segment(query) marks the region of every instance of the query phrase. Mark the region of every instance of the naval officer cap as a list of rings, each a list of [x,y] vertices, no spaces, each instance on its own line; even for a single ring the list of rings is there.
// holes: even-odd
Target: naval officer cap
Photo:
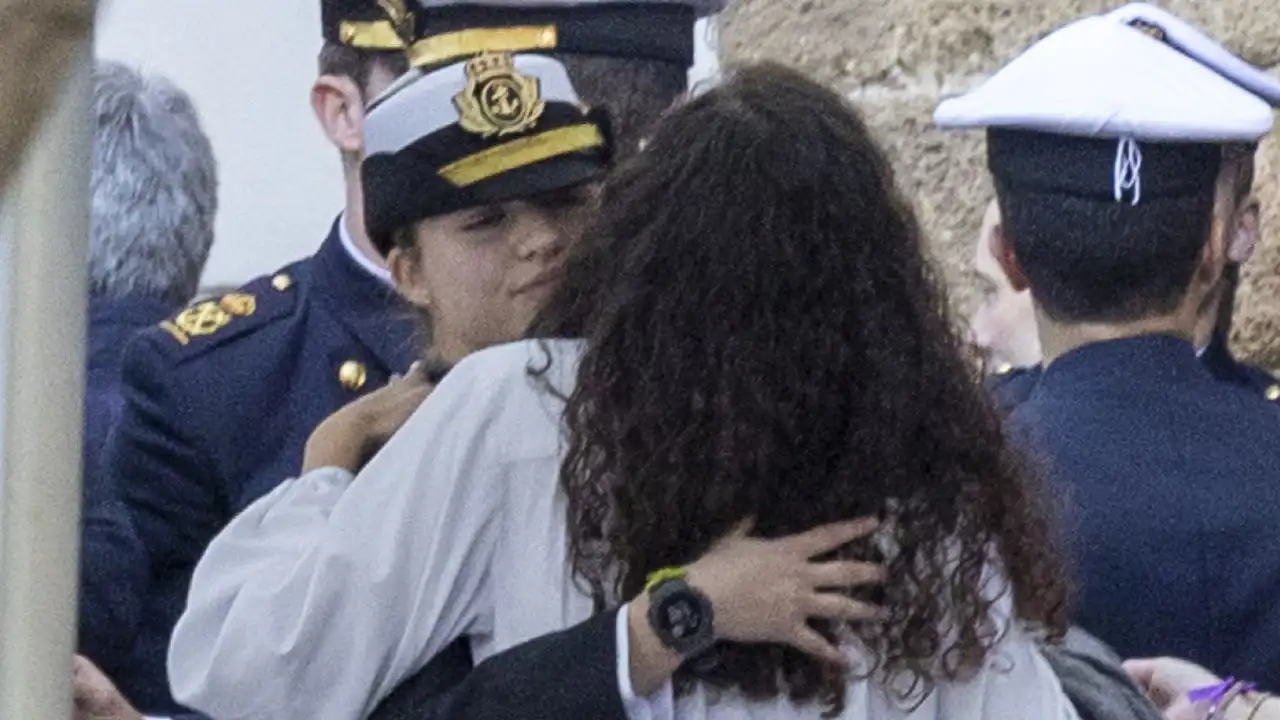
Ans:
[[[942,128],[987,128],[989,167],[998,185],[1023,191],[1138,204],[1143,200],[1211,193],[1221,165],[1224,144],[1257,142],[1273,128],[1273,104],[1280,99],[1280,84],[1243,62],[1182,20],[1151,6],[1129,6],[1109,15],[1079,20],[1045,37],[970,94],[944,101],[935,112],[935,123]]]
[[[696,20],[722,11],[727,0],[414,0],[418,8],[418,38],[408,52],[411,66],[431,68],[485,51],[561,53],[595,55],[663,61],[691,67],[694,61],[694,27]]]
[[[610,158],[609,130],[604,113],[587,109],[574,90],[564,65],[550,57],[532,54],[485,53],[435,70],[411,69],[372,103],[364,127],[366,156],[362,164],[366,228],[373,243],[384,255],[391,251],[393,231],[425,219],[474,207],[541,195],[595,180],[607,169]]]
[[[405,0],[321,0],[322,34],[326,42],[345,46],[358,50],[374,52],[404,52],[416,37],[415,16]]]

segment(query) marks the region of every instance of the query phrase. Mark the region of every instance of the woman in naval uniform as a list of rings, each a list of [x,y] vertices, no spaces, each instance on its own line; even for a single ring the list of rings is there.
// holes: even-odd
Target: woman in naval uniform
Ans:
[[[633,691],[647,703],[627,709],[633,718],[946,718],[1029,717],[1070,720],[1078,717],[1035,642],[1065,631],[1064,587],[1043,511],[971,375],[925,260],[917,223],[894,189],[889,165],[862,122],[838,96],[783,68],[762,66],[742,69],[725,84],[675,109],[602,191],[602,210],[570,253],[563,283],[534,327],[543,338],[485,350],[462,361],[357,476],[344,467],[317,467],[253,505],[216,539],[202,562],[173,648],[188,655],[170,668],[181,697],[205,696],[224,666],[251,676],[235,718],[254,708],[286,707],[307,718],[357,718],[435,653],[464,636],[478,661],[621,604]],[[742,609],[707,590],[711,580],[692,561],[749,517],[755,534],[773,537],[870,513],[886,523],[877,541],[848,543],[838,558],[884,557],[890,571],[882,597],[870,597],[834,573],[816,583],[827,591],[779,612],[835,618],[809,626],[803,641],[840,650],[805,654],[777,641],[748,644],[729,632]],[[517,57],[520,72],[540,61]],[[871,611],[883,599],[888,615]]]

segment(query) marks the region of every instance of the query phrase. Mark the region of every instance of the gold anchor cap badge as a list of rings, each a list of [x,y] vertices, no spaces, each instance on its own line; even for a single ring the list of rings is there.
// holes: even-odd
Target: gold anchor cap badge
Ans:
[[[541,98],[539,80],[517,72],[512,55],[505,53],[484,53],[466,63],[467,86],[452,99],[460,117],[459,123],[463,129],[486,138],[523,132],[535,126],[545,110],[545,103]]]

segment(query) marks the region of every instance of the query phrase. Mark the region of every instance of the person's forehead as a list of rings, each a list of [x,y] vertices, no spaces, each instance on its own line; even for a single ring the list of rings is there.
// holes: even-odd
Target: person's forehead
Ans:
[[[990,232],[993,227],[999,223],[1000,219],[1000,210],[997,201],[993,199],[986,206],[983,216],[981,228],[984,235]]]
[[[1001,271],[995,259],[991,254],[990,250],[986,243],[979,242],[975,248],[974,269],[977,274],[988,280],[998,280],[1002,279]]]
[[[974,255],[976,268],[980,273],[988,275],[994,273],[996,269],[995,260],[991,253],[990,242],[991,234],[994,228],[998,224],[1000,219],[998,206],[993,200],[985,209],[982,221],[978,232],[974,240]]]

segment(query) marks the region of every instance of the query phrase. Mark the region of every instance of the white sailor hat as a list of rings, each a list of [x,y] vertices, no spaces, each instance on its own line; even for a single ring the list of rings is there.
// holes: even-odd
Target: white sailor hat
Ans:
[[[1110,13],[1107,17],[1145,32],[1268,102],[1274,107],[1280,107],[1280,80],[1241,59],[1187,21],[1159,7],[1146,3],[1131,3]]]
[[[721,12],[728,0],[417,0],[417,39],[407,52],[413,67],[432,68],[486,51],[523,52],[546,52],[613,56],[666,61],[691,67],[694,60],[694,26],[698,18]]]
[[[987,128],[989,165],[996,181],[1032,191],[1138,203],[1141,199],[1197,194],[1213,187],[1221,162],[1221,145],[1228,143],[1254,143],[1271,131],[1274,119],[1269,99],[1280,96],[1280,87],[1261,82],[1260,74],[1248,74],[1249,88],[1240,80],[1243,61],[1226,62],[1227,52],[1184,22],[1170,23],[1170,14],[1148,15],[1149,6],[1077,21],[1045,37],[970,94],[943,102],[935,111],[935,123],[942,128]],[[1165,42],[1175,34],[1184,40],[1181,48]],[[1164,40],[1147,25],[1164,27]]]
[[[547,56],[485,53],[433,71],[410,70],[372,103],[364,125],[366,155],[361,168],[366,226],[370,239],[384,255],[392,249],[392,231],[428,218],[476,206],[536,196],[599,178],[610,162],[610,142],[606,115],[583,106],[562,64]]]

